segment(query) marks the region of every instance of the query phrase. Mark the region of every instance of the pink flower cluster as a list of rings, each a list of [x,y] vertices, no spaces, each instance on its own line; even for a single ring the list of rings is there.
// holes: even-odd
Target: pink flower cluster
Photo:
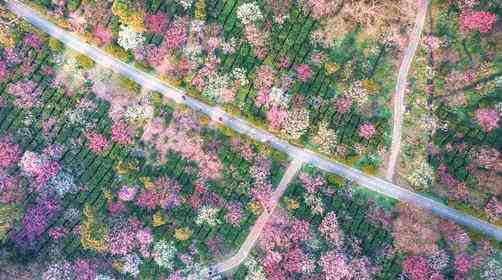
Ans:
[[[228,211],[224,218],[227,223],[235,227],[240,227],[240,224],[242,220],[244,214],[241,206],[240,203],[236,202],[231,202],[233,203],[229,203],[226,207]]]
[[[276,80],[276,75],[275,71],[271,66],[267,65],[264,64],[259,67],[256,74],[257,76],[254,84],[255,88],[259,90],[262,89],[269,89],[275,84]]]
[[[305,5],[311,10],[311,15],[316,19],[320,19],[328,17],[334,14],[335,13],[338,6],[339,1],[335,0],[306,0],[308,1],[304,1]]]
[[[9,168],[10,167],[14,164],[16,163],[20,156],[21,150],[19,145],[14,143],[7,137],[2,137],[4,138],[0,138],[0,168],[5,169]]]
[[[148,209],[154,209],[158,206],[166,209],[176,207],[180,205],[184,201],[180,194],[181,186],[175,181],[167,177],[162,177],[157,179],[155,183],[151,188],[142,190],[139,195],[136,196],[135,204],[140,207]],[[128,194],[126,199],[130,199],[130,195]]]
[[[26,35],[23,40],[24,44],[25,44],[37,50],[41,50],[42,48],[42,42],[38,36],[32,33],[30,33]]]
[[[464,182],[459,181],[449,173],[448,168],[446,165],[442,164],[438,167],[438,173],[440,178],[440,182],[443,184],[447,186],[449,194],[454,198],[458,200],[465,201],[467,200],[469,196],[469,192]]]
[[[366,124],[362,124],[359,128],[359,136],[367,140],[371,139],[375,134],[376,132],[376,130],[373,124],[369,123],[364,123]]]
[[[315,267],[311,257],[308,253],[302,250],[300,246],[301,242],[310,238],[309,230],[309,224],[305,221],[289,218],[283,213],[273,213],[273,220],[266,225],[258,242],[259,247],[265,252],[263,264],[267,275],[267,279],[272,279],[276,280],[283,279],[294,279],[294,274],[301,273],[305,270],[310,270]]]
[[[252,147],[249,143],[241,141],[241,139],[239,138],[235,138],[231,139],[231,147],[233,151],[239,153],[245,160],[250,161],[255,157],[255,153]]]
[[[59,173],[60,169],[58,162],[51,159],[45,155],[40,155],[34,152],[26,151],[21,159],[19,165],[24,173],[30,177],[34,178],[35,188],[37,191],[41,191],[44,186],[48,183],[50,179],[54,177]]]
[[[336,244],[339,243],[342,239],[342,233],[338,225],[336,214],[335,212],[329,212],[324,218],[319,226],[319,230],[324,238]]]
[[[271,184],[256,184],[251,190],[251,196],[253,200],[259,202],[262,207],[266,210],[268,211],[271,209],[272,205],[270,198],[273,191],[272,186]]]
[[[187,34],[187,28],[185,22],[182,20],[178,20],[173,22],[169,25],[169,26],[164,36],[164,40],[162,45],[166,47],[168,49],[174,49],[178,48],[184,44],[187,39],[188,35]]]
[[[300,81],[305,82],[311,78],[313,74],[313,73],[309,65],[305,64],[301,64],[296,67],[296,72],[297,76]]]
[[[352,98],[348,97],[340,97],[336,99],[335,104],[338,112],[342,113],[342,114],[347,112],[349,111],[351,107],[353,102]]]
[[[97,40],[99,45],[106,45],[111,43],[113,38],[111,30],[106,27],[103,26],[99,24],[95,27],[93,34],[94,38]]]
[[[482,33],[487,33],[491,31],[494,25],[497,20],[497,15],[493,14],[489,12],[480,11],[464,10],[461,14],[459,20],[460,30],[463,32],[475,31],[477,30]]]
[[[19,81],[8,86],[8,92],[16,98],[14,104],[19,107],[25,109],[29,109],[36,105],[39,97],[42,93],[41,91],[33,81],[29,80]]]
[[[281,129],[288,116],[288,111],[282,109],[276,106],[273,106],[267,111],[266,116],[267,120],[271,129],[277,129],[275,130]]]
[[[7,66],[4,60],[0,60],[0,81],[4,81],[2,80],[6,79],[8,72]]]
[[[496,197],[492,197],[486,205],[485,207],[485,211],[488,215],[491,220],[496,221],[497,221],[502,218],[502,204]]]
[[[133,140],[130,134],[129,129],[126,123],[122,121],[119,121],[114,123],[111,129],[111,140],[115,142],[122,145],[128,145],[132,144]]]
[[[87,132],[86,135],[85,135],[88,141],[88,147],[92,152],[97,153],[101,153],[108,149],[110,145],[108,141],[105,137],[105,136],[101,134],[94,131],[90,131],[92,132]]]
[[[345,255],[338,253],[334,251],[331,251],[320,257],[319,262],[321,267],[324,274],[324,279],[329,280],[334,280],[353,279],[353,273],[352,268],[349,263]]]
[[[146,18],[146,25],[149,30],[159,35],[160,35],[164,32],[166,28],[168,23],[168,19],[167,15],[161,12],[157,12],[156,14],[148,15]]]
[[[318,190],[326,185],[326,182],[323,176],[316,176],[314,177],[302,172],[299,176],[299,179],[308,193],[316,193]]]
[[[126,202],[128,201],[132,201],[135,197],[137,192],[137,188],[135,187],[129,186],[125,185],[127,186],[123,186],[118,193],[118,198],[122,201]]]
[[[136,232],[137,228],[134,227],[128,224],[129,225],[120,226],[113,229],[107,236],[108,248],[111,254],[117,256],[124,256],[130,253],[135,248],[137,244],[136,239]]]
[[[475,115],[475,119],[485,132],[489,132],[499,127],[498,123],[500,119],[499,113],[495,109],[485,108],[481,108],[476,111]]]
[[[429,280],[430,278],[430,270],[425,257],[421,256],[409,256],[402,262],[403,271],[409,276],[410,280]]]

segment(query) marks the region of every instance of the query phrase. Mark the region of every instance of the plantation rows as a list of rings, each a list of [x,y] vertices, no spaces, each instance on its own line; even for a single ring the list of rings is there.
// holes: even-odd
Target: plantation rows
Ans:
[[[436,158],[432,158],[432,162],[435,166],[442,162],[446,163],[454,176],[463,181],[469,178],[470,176],[466,168],[469,163],[469,154],[474,147],[479,146],[487,146],[492,147],[498,150],[502,150],[502,142],[499,140],[502,136],[495,133],[486,133],[476,127],[474,123],[458,113],[453,112],[452,109],[447,107],[444,103],[441,103],[435,112],[439,119],[447,121],[448,126],[447,130],[437,130],[434,137],[434,142],[441,147],[450,143],[455,144],[454,152],[444,153],[444,158],[441,162]],[[461,151],[455,146],[463,142],[467,144],[465,150]],[[461,134],[461,138],[457,137]]]
[[[41,89],[40,106],[30,111],[33,121],[28,127],[23,123],[27,112],[12,106],[5,106],[0,109],[0,130],[3,135],[11,135],[22,146],[21,151],[39,151],[46,145],[58,143],[64,147],[63,155],[59,161],[60,165],[74,175],[74,182],[78,185],[86,186],[85,190],[65,195],[58,213],[50,222],[36,246],[32,251],[37,254],[51,254],[52,248],[48,230],[57,227],[63,227],[68,232],[72,232],[80,222],[80,219],[69,219],[63,215],[69,208],[83,209],[85,204],[91,205],[100,213],[106,212],[107,200],[103,192],[124,176],[116,174],[114,169],[118,164],[131,162],[136,164],[137,171],[126,175],[132,182],[141,177],[157,176],[164,175],[174,179],[183,186],[183,194],[193,193],[193,186],[196,176],[184,172],[185,168],[194,164],[173,153],[168,153],[167,163],[160,166],[145,165],[145,159],[137,156],[134,149],[128,149],[116,144],[103,154],[97,155],[87,148],[88,141],[83,136],[84,128],[66,122],[62,125],[53,126],[48,133],[51,137],[47,139],[43,137],[40,120],[51,117],[58,120],[63,119],[66,110],[74,107],[86,93],[80,93],[70,98],[64,95],[62,90],[50,89],[51,78],[42,75],[35,71],[33,75],[25,78],[37,82],[37,89]],[[186,206],[173,209],[171,216],[176,217],[179,223],[193,229],[193,238],[200,241],[211,239],[220,235],[228,248],[235,248],[247,237],[247,229],[255,222],[256,216],[247,212],[240,228],[235,228],[225,223],[213,228],[202,225],[196,225],[193,220],[195,213]],[[226,142],[219,150],[219,156],[224,163],[235,166],[244,173],[251,167],[237,153],[231,152],[227,139],[217,132],[208,129],[206,137]],[[238,189],[240,181],[233,178],[226,184],[210,184],[211,188],[226,200],[230,199],[247,204],[250,200],[248,194]],[[92,114],[87,114],[84,123],[92,123],[98,133],[107,135],[110,128],[110,121],[107,116],[108,106],[105,102],[98,101],[98,108]],[[70,257],[83,254],[78,236],[73,236],[65,240],[63,252]],[[274,162],[272,181],[277,184],[283,174],[281,168]],[[37,201],[35,192],[30,192],[23,204],[23,208],[28,208]],[[37,70],[43,65],[49,63],[47,54],[37,58]],[[2,97],[8,98],[7,85],[15,80],[2,83]],[[168,229],[163,227],[156,227],[154,235],[164,235]],[[151,211],[139,210],[143,212],[134,213],[139,217],[148,217]],[[84,139],[77,147],[71,144],[76,139]],[[220,211],[218,219],[223,219],[224,211]],[[184,249],[191,244],[185,241],[182,245]],[[22,75],[12,75],[18,77]]]
[[[374,225],[369,220],[367,216],[368,206],[367,202],[368,198],[364,197],[355,190],[350,199],[346,199],[341,195],[336,193],[332,195],[322,196],[326,207],[326,212],[333,211],[337,214],[337,219],[342,231],[348,236],[352,236],[361,240],[362,254],[369,257],[374,260],[379,250],[392,243],[393,239],[390,232]],[[377,279],[397,279],[401,272],[401,268],[398,262],[399,256],[395,256],[381,265],[382,270]],[[302,207],[295,212],[295,215],[307,220],[311,224],[312,228],[318,228],[323,218],[319,215],[314,215],[307,207]],[[286,193],[285,196],[297,197],[301,196],[301,185],[296,185],[290,194]]]

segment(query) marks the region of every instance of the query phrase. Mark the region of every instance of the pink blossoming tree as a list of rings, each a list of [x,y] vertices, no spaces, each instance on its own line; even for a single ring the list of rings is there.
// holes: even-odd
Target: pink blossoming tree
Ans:
[[[20,146],[11,142],[11,140],[7,137],[2,137],[4,138],[0,138],[0,168],[2,169],[6,169],[12,166],[20,157]]]
[[[491,13],[489,12],[481,11],[463,10],[459,18],[460,30],[463,32],[478,31],[482,33],[487,33],[491,31],[494,25],[497,20],[497,15]]]
[[[494,109],[488,108],[481,108],[476,111],[475,115],[475,119],[485,132],[489,132],[499,127],[498,123],[500,119],[499,113]]]
[[[91,131],[86,133],[86,137],[88,141],[88,147],[92,152],[97,153],[101,153],[107,150],[110,146],[108,141],[105,137],[105,136],[99,133],[94,131]]]
[[[364,123],[366,124],[362,124],[359,128],[359,136],[367,140],[371,139],[375,134],[376,132],[376,130],[373,124],[369,123]]]

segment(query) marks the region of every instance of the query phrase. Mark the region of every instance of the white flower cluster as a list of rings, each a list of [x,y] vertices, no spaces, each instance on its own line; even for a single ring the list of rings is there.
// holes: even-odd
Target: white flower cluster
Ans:
[[[500,103],[495,104],[495,108],[501,117],[502,117],[502,102],[498,102]]]
[[[244,265],[248,268],[248,273],[246,277],[245,276],[245,280],[267,280],[267,277],[263,270],[262,266],[258,264],[257,260],[252,256],[250,256],[244,261]]]
[[[502,256],[499,252],[497,254],[491,257],[484,267],[484,271],[482,274],[482,279],[489,280],[497,280],[502,279]]]
[[[329,154],[334,150],[337,144],[337,137],[336,133],[334,129],[329,128],[328,122],[324,121],[319,125],[319,127],[318,131],[316,135],[313,139],[313,143],[319,146],[319,150],[324,153]]]
[[[124,117],[127,122],[135,123],[143,121],[152,119],[154,114],[154,110],[152,106],[143,104],[135,104],[135,105],[127,107],[126,111],[124,113]]]
[[[438,251],[433,254],[434,255],[429,256],[427,261],[428,261],[429,266],[436,271],[441,271],[445,269],[448,265],[450,260],[448,254],[443,250],[438,250]]]
[[[186,10],[187,10],[192,6],[193,0],[177,0],[176,2],[180,5]]]
[[[364,106],[367,103],[368,99],[368,92],[367,90],[363,88],[362,83],[361,81],[358,81],[351,85],[349,89],[344,92],[345,96],[351,97],[354,102],[360,107]]]
[[[226,74],[220,75],[216,73],[210,76],[209,77],[207,84],[203,91],[203,95],[217,102],[221,103],[225,101],[225,95],[226,91],[230,86],[231,81],[229,75]]]
[[[237,16],[241,22],[245,25],[247,25],[263,19],[263,16],[260,8],[256,2],[252,2],[248,3],[245,3],[241,5],[237,8]]]
[[[65,171],[60,171],[55,177],[51,179],[49,183],[49,187],[55,191],[60,197],[62,197],[67,193],[75,193],[77,190],[77,186],[74,182],[74,180],[73,176],[69,173]]]
[[[139,266],[141,265],[142,261],[138,255],[134,253],[125,256],[122,258],[123,264],[122,273],[126,274],[128,273],[135,277],[137,277],[140,272]]]
[[[315,195],[316,194],[306,194],[304,197],[305,204],[309,206],[313,214],[317,214],[322,215],[324,212],[324,205],[320,197]]]
[[[427,163],[425,159],[423,159],[419,164],[418,168],[416,168],[412,171],[411,175],[407,178],[411,185],[415,187],[423,188],[427,189],[428,188],[432,185],[434,176],[434,172],[431,166]]]
[[[211,207],[206,205],[201,208],[200,209],[196,218],[195,223],[198,225],[204,224],[204,223],[210,226],[215,226],[221,223],[217,218],[219,210],[218,208]]]
[[[161,241],[156,242],[153,248],[152,255],[154,260],[159,266],[168,270],[172,270],[174,266],[174,259],[177,251],[175,246],[173,242],[168,243],[164,240],[159,240]]]
[[[103,274],[99,274],[93,279],[96,280],[114,280],[116,279],[111,276]]]
[[[96,104],[92,101],[90,99],[84,98],[79,101],[79,103],[74,109],[67,111],[64,112],[64,117],[66,121],[70,124],[74,125],[78,125],[82,127],[86,127],[87,126],[86,121],[86,114],[93,112],[96,108]]]
[[[303,109],[295,109],[289,113],[287,118],[286,123],[283,127],[282,131],[288,138],[293,139],[297,139],[301,137],[306,131],[309,126],[310,119],[309,117],[309,113],[306,109],[302,108]]]
[[[117,42],[119,46],[120,46],[126,50],[130,50],[135,49],[142,47],[144,42],[144,38],[142,32],[137,32],[135,31],[131,28],[127,26],[121,26],[121,28],[118,35],[119,35]]]
[[[497,76],[499,77],[495,78],[494,83],[495,81],[495,86],[500,88],[501,86],[502,88],[502,76]]]
[[[191,62],[194,62],[199,64],[203,63],[203,57],[200,55],[204,54],[202,52],[202,48],[200,44],[188,43],[186,47],[184,49],[183,47],[183,52]]]
[[[249,82],[246,76],[246,70],[242,68],[236,67],[238,68],[234,68],[232,72],[232,77],[233,75],[234,80],[238,81],[241,86],[245,86],[249,84]]]
[[[273,106],[281,107],[282,108],[287,108],[289,104],[290,100],[290,96],[285,93],[281,88],[276,87],[272,87],[270,91],[269,96],[268,105]]]

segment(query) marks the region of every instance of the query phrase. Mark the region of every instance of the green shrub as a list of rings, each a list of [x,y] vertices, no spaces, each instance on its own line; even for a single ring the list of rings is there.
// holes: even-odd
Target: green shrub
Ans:
[[[87,56],[83,54],[80,54],[76,56],[76,60],[79,66],[86,70],[88,70],[94,67],[95,66],[95,62],[90,58]]]

